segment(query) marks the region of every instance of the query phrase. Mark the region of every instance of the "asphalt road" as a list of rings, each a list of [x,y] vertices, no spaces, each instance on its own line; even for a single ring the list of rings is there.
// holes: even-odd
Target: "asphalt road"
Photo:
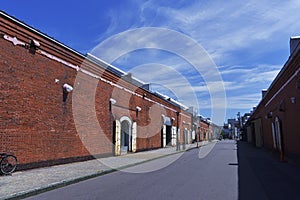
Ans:
[[[210,144],[197,149],[193,149],[186,152],[181,155],[174,155],[152,161],[120,171],[105,175],[61,188],[31,197],[27,199],[61,199],[65,200],[70,199],[102,199],[113,200],[120,199],[124,200],[143,199],[162,199],[166,200],[171,199],[223,199],[238,199],[238,175],[237,152],[237,146],[235,141],[228,140]],[[167,166],[166,166],[172,159],[176,160]],[[152,169],[158,169],[161,165],[161,169],[154,171]]]

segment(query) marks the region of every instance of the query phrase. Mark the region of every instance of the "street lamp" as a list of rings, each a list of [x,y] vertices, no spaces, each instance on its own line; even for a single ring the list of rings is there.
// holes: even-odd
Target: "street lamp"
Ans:
[[[141,107],[137,106],[136,107],[136,122],[138,119],[138,113],[142,110]]]

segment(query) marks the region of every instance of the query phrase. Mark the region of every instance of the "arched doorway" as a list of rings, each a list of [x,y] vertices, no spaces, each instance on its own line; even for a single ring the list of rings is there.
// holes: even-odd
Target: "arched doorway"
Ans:
[[[131,129],[132,123],[129,117],[128,117],[125,116],[120,119],[121,127],[121,154],[123,153],[127,153],[128,151],[132,151],[132,146],[131,142],[132,140],[132,136]]]
[[[121,122],[121,144],[122,152],[124,151],[128,151],[129,149],[130,133],[130,129],[129,122],[125,120],[126,121]]]
[[[281,153],[283,150],[283,144],[282,139],[281,126],[280,121],[278,117],[276,117],[275,120],[275,132],[276,144],[277,148]]]
[[[167,146],[171,146],[172,144],[172,121],[170,117],[166,117],[165,115],[162,115],[162,121],[161,138],[161,146],[162,148]]]

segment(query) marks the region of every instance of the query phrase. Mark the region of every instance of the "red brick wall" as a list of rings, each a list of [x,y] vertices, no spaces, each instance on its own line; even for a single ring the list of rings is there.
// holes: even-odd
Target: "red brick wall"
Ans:
[[[137,150],[160,148],[161,144],[162,115],[175,119],[173,125],[177,124],[177,117],[176,112],[184,112],[178,118],[181,131],[181,140],[184,127],[190,129],[190,125],[181,122],[191,123],[191,115],[182,111],[177,107],[165,100],[161,99],[154,95],[125,81],[87,60],[81,55],[43,36],[7,20],[0,18],[0,98],[0,151],[12,153],[16,155],[20,164],[29,167],[33,163],[53,164],[91,158],[90,155],[111,155],[113,151],[113,121],[125,115],[137,123]],[[112,82],[107,83],[75,70],[64,64],[47,57],[38,52],[30,53],[28,48],[14,44],[4,39],[3,34],[14,36],[28,45],[29,39],[34,39],[40,42],[40,50],[71,64],[76,65]],[[63,103],[63,91],[62,86],[66,83],[73,86],[74,90],[68,94],[67,101]],[[112,85],[117,84],[136,93],[134,95]],[[110,98],[114,98],[117,102],[110,111]],[[137,117],[136,109],[137,105],[142,108]],[[56,78],[59,82],[55,82]]]
[[[296,87],[299,80],[299,75],[295,74],[299,68],[300,58],[300,54],[299,52],[295,55],[287,62],[278,79],[273,81],[272,86],[269,90],[266,96],[260,103],[254,112],[249,121],[250,122],[257,118],[261,118],[262,122],[263,141],[264,147],[269,149],[273,149],[272,124],[275,120],[276,117],[278,117],[280,121],[281,125],[281,131],[283,139],[283,145],[284,151],[286,155],[295,156],[300,158],[300,152],[299,143],[300,137],[298,124],[299,124],[300,113],[299,107],[300,101],[300,89]],[[295,103],[291,103],[291,97],[295,97],[296,101]]]
[[[162,119],[162,115],[175,119],[173,122],[173,126],[176,126],[176,121],[177,119],[176,112],[181,110],[164,100],[161,99],[150,93],[139,88],[136,88],[135,92],[141,95],[146,94],[146,98],[143,98],[127,93],[120,89],[114,88],[112,98],[116,100],[116,104],[112,108],[112,112],[115,119],[119,119],[123,116],[128,116],[133,121],[137,122],[137,151],[148,149],[159,148],[162,146],[161,141],[161,132],[163,123]],[[141,111],[137,113],[136,108],[137,106],[141,108]],[[155,101],[157,103],[150,102],[148,99]],[[162,104],[168,108],[163,107],[157,104]]]
[[[209,126],[208,123],[204,122],[205,121],[200,121],[200,140],[203,141],[207,139],[207,135],[209,130]]]
[[[63,103],[62,98],[62,83],[68,83],[72,85],[75,77],[75,71],[56,62],[48,59],[38,54],[33,55],[29,53],[27,49],[14,45],[2,39],[0,41],[1,55],[0,56],[1,88],[1,106],[0,113],[1,119],[0,150],[13,153],[18,157],[21,164],[25,163],[52,160],[59,158],[63,158],[88,155],[86,149],[81,145],[81,141],[76,133],[72,116],[72,108],[71,106],[72,94],[69,95],[67,102]],[[54,79],[59,79],[61,83],[56,85]]]

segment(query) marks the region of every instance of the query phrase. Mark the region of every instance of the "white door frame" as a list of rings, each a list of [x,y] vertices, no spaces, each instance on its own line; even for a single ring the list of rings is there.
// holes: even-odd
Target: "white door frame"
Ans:
[[[132,121],[129,117],[125,116],[123,116],[120,118],[121,130],[121,148],[122,146],[122,142],[124,145],[124,142],[122,136],[122,122],[126,121],[128,124],[129,125],[128,130],[129,143],[128,146],[130,152],[132,149],[131,144],[132,144],[131,140],[132,132]]]
[[[275,120],[275,130],[277,141],[277,147],[280,152],[282,151],[282,143],[281,138],[282,140],[281,135],[281,127],[280,122],[278,117],[276,117]]]
[[[132,152],[136,152],[137,146],[137,122],[133,122],[132,127],[132,132],[131,136],[132,134],[131,139],[132,139],[131,144],[131,150]]]

